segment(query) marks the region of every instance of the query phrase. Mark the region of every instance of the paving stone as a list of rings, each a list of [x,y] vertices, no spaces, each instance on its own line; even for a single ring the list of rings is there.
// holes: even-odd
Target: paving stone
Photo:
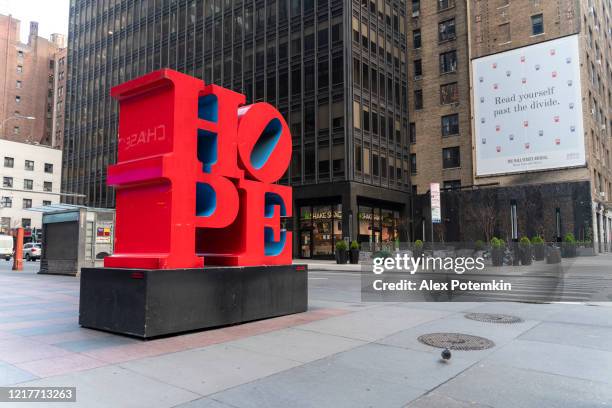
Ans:
[[[604,351],[612,351],[612,327],[606,327],[591,325],[584,325],[550,322],[544,322],[531,329],[520,336],[520,340],[533,340],[543,342],[562,344],[596,349]]]
[[[356,340],[303,330],[298,330],[289,328],[286,329],[249,337],[231,342],[230,345],[265,354],[273,355],[279,357],[301,362],[310,362],[343,351],[365,344],[364,342]]]
[[[608,406],[612,400],[612,387],[608,384],[512,367],[507,365],[496,364],[487,362],[475,366],[461,374],[452,380],[442,385],[436,390],[437,394],[448,396],[457,400],[480,404],[497,408],[588,408]]]
[[[295,367],[301,363],[222,344],[204,348],[152,357],[120,364],[121,366],[164,382],[198,393],[203,396],[246,383]]]
[[[63,403],[52,403],[53,408],[106,408],[110,407],[133,408],[153,407],[160,408],[172,407],[201,397],[182,388],[172,386],[143,375],[115,366],[108,366],[80,372],[46,378],[19,384],[19,386],[45,387],[70,386],[77,387],[77,402]],[[20,403],[19,408],[40,408],[40,404],[34,403],[30,404]]]
[[[460,401],[444,395],[435,392],[423,396],[418,399],[411,402],[405,408],[492,408],[492,406],[471,402]]]
[[[374,341],[405,329],[433,320],[447,316],[453,313],[448,311],[426,310],[418,310],[412,311],[402,307],[391,305],[369,309],[300,326],[299,329],[307,330],[359,340],[370,341]]]
[[[83,352],[103,348],[116,346],[120,345],[138,343],[140,340],[114,335],[112,336],[106,336],[98,338],[94,338],[79,340],[63,342],[55,344],[55,346],[73,352]]]
[[[38,378],[36,376],[29,372],[18,368],[12,365],[4,363],[0,363],[0,386],[7,386],[30,380]]]
[[[509,366],[588,380],[612,384],[612,352],[608,352],[587,348],[535,341],[515,340],[487,358],[487,362],[504,364]]]

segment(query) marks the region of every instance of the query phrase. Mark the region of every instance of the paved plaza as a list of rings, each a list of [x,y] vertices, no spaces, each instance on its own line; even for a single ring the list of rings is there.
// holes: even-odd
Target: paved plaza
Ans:
[[[200,407],[215,408],[238,407],[513,407],[600,407],[612,405],[612,308],[610,303],[535,304],[504,302],[478,303],[361,303],[359,273],[348,268],[337,270],[330,264],[313,264],[309,276],[309,311],[305,313],[144,342],[140,340],[82,328],[78,324],[79,278],[36,274],[38,263],[27,263],[24,272],[11,272],[9,262],[0,261],[0,386],[74,386],[77,390],[77,403],[53,403],[52,407]],[[475,351],[455,351],[449,362],[440,361],[440,349],[421,344],[416,338],[424,334],[443,332],[463,333],[485,337],[496,344],[490,349]],[[590,279],[612,280],[612,255],[581,259]],[[521,317],[522,323],[498,324],[465,319],[466,312],[500,313]],[[38,407],[42,404],[19,403],[18,407]]]

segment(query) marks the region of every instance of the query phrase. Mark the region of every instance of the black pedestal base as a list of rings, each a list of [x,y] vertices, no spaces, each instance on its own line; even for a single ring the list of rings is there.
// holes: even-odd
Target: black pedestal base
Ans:
[[[148,338],[239,323],[307,311],[307,267],[303,265],[284,265],[278,266],[235,267],[207,267],[199,269],[148,270],[138,269],[81,268],[81,281],[79,322],[81,326],[144,338]]]

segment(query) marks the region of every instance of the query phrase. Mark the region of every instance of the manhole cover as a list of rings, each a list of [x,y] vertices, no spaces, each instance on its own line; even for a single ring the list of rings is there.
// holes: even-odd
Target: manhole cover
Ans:
[[[470,313],[465,315],[466,318],[472,320],[484,322],[495,323],[509,324],[514,323],[518,323],[524,321],[520,317],[509,315],[499,314],[477,313]]]
[[[430,333],[418,337],[418,341],[424,344],[439,348],[447,348],[453,350],[461,350],[465,351],[470,350],[482,350],[490,348],[495,345],[493,341],[482,337],[458,333]]]

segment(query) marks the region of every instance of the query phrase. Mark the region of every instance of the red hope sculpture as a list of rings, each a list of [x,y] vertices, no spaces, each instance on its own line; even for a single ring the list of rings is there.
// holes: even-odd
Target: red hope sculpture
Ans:
[[[116,187],[116,225],[114,254],[104,259],[105,267],[157,269],[184,268],[199,268],[206,264],[242,266],[290,264],[292,234],[281,228],[281,218],[292,216],[292,191],[290,187],[274,184],[286,171],[290,162],[292,148],[290,131],[281,114],[270,104],[260,103],[244,106],[246,96],[215,85],[206,85],[202,80],[168,69],[162,69],[114,87],[110,93],[120,104],[118,151],[117,164],[108,167],[108,185]]]

